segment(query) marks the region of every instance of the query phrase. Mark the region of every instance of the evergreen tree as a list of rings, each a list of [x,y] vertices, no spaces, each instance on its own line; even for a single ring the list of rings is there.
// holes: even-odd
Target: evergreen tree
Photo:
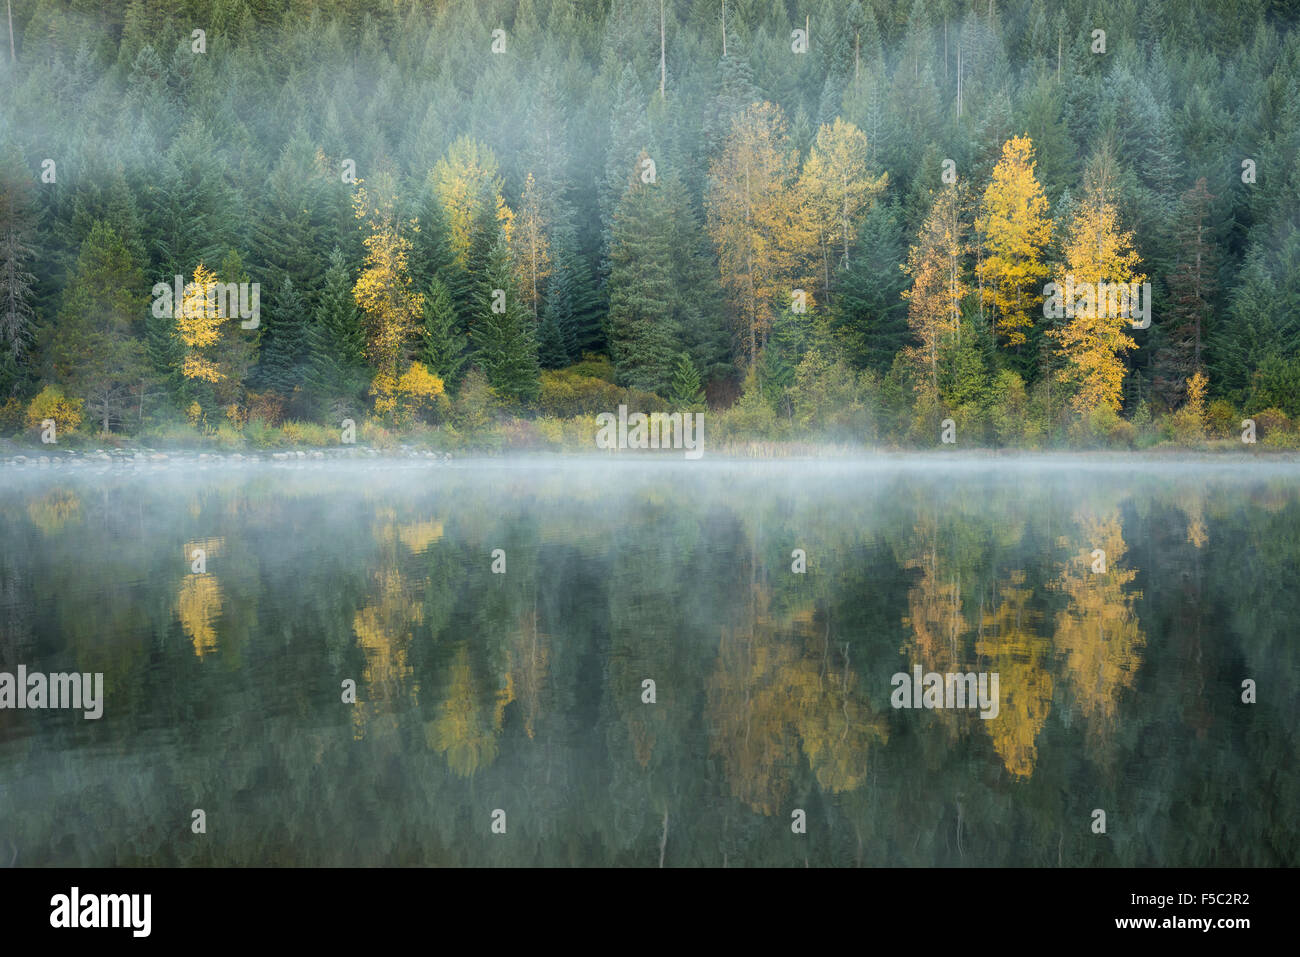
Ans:
[[[505,234],[502,229],[488,256],[487,268],[478,289],[479,307],[470,330],[471,341],[474,347],[473,360],[482,370],[492,388],[506,401],[519,404],[534,402],[540,393],[538,349],[533,322],[514,286],[509,248]]]
[[[611,351],[620,384],[660,394],[666,389],[676,359],[678,332],[673,321],[673,281],[671,239],[672,226],[662,184],[646,184],[633,175],[615,213],[610,257],[608,337]]]
[[[871,368],[882,374],[887,372],[896,354],[910,343],[906,304],[902,296],[907,284],[905,275],[898,265],[906,256],[899,211],[894,204],[878,203],[869,210],[859,229],[856,254],[841,277],[831,314],[831,330],[851,364],[858,368]]]
[[[138,334],[146,309],[143,275],[124,242],[105,221],[97,221],[83,244],[48,349],[60,379],[66,383],[69,394],[84,398],[88,415],[100,426],[102,433],[109,433],[114,423],[122,424],[133,394],[140,395],[150,379],[144,346]]]
[[[417,357],[429,371],[440,378],[449,386],[459,383],[462,371],[467,359],[467,341],[458,319],[446,284],[436,277],[425,286],[423,319],[420,330],[420,345],[417,351]]]
[[[303,384],[304,367],[307,357],[307,306],[290,277],[285,275],[268,309],[264,310],[261,322],[264,327],[259,360],[255,380],[259,387],[273,391],[285,399],[293,398],[296,389]]]
[[[666,396],[674,411],[702,411],[705,407],[705,397],[698,371],[688,352],[682,352],[678,355],[668,387]]]
[[[335,246],[329,258],[329,265],[324,274],[320,302],[307,334],[308,367],[307,376],[310,391],[322,411],[335,420],[359,410],[359,398],[367,380],[364,363],[364,331],[352,293],[353,281],[341,248]]]

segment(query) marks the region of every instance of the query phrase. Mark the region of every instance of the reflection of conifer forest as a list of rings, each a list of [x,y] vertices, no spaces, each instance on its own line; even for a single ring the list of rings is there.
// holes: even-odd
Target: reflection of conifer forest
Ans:
[[[1300,673],[1292,633],[1300,599],[1277,580],[1300,539],[1300,506],[1290,474],[1042,472],[1030,480],[993,468],[963,476],[826,467],[701,465],[659,474],[611,465],[483,468],[219,471],[202,476],[27,475],[0,490],[2,667],[43,661],[105,674],[107,705],[102,723],[49,713],[0,711],[0,764],[23,769],[7,777],[0,847],[29,863],[425,863],[1202,865],[1295,863],[1298,786],[1293,762]],[[1003,702],[994,721],[970,711],[896,711],[889,706],[890,675],[919,663],[929,671],[999,671]],[[181,840],[163,823],[202,805],[213,823],[204,839]],[[507,810],[509,840],[490,834],[489,813]],[[1259,704],[1240,702],[1241,678],[1259,680]],[[1094,807],[1110,814],[1104,838],[1088,831]],[[807,574],[791,573],[791,548],[807,550]],[[808,833],[791,833],[792,808],[808,813]],[[340,684],[355,679],[356,704],[340,704]],[[494,548],[508,556],[506,574],[489,571]],[[208,555],[202,574],[187,563],[196,546]],[[1095,549],[1105,550],[1107,573],[1095,573]]]
[[[246,447],[335,444],[347,418],[365,444],[590,447],[593,415],[618,407],[711,411],[711,440],[803,439],[931,445],[949,418],[962,445],[1219,443],[1239,448],[1245,417],[1263,445],[1300,445],[1300,187],[1295,7],[1280,0],[800,0],[316,0],[11,0],[12,29],[0,22],[0,434],[32,440],[47,419],[72,443]],[[1149,327],[1121,314],[1044,315],[1048,284],[1149,283]],[[156,283],[258,283],[262,312],[251,330],[230,310],[206,316],[197,293],[158,310],[156,287]],[[366,630],[400,619],[405,582],[393,580]],[[1006,583],[988,627],[1008,630],[1020,586]],[[198,608],[221,586],[196,583],[184,602]],[[431,718],[435,741],[466,717]],[[1023,764],[1029,757],[1024,737],[1002,743]],[[1017,661],[1047,653],[1026,639]]]

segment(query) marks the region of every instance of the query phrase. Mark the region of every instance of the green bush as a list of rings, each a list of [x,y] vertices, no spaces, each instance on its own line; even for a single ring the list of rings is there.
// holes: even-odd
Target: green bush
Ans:
[[[1206,414],[1206,430],[1209,437],[1218,439],[1239,437],[1241,419],[1236,410],[1231,403],[1223,399],[1217,399],[1210,402]]]

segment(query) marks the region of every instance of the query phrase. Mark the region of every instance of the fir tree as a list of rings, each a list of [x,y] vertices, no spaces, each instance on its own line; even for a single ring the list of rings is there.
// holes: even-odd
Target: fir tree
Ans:
[[[525,403],[535,401],[540,392],[538,351],[533,322],[514,286],[509,249],[503,229],[490,251],[484,276],[478,288],[478,308],[470,333],[474,349],[473,360],[483,371],[491,387],[508,402]]]

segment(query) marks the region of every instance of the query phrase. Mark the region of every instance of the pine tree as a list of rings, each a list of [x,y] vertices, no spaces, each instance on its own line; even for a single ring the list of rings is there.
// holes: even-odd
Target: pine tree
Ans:
[[[540,366],[544,369],[557,369],[569,365],[570,359],[562,328],[550,305],[552,298],[548,291],[548,303],[538,330]]]
[[[28,237],[31,226],[29,205],[15,177],[5,176],[0,183],[0,345],[18,364],[24,360],[35,333],[35,314],[32,304],[36,278],[29,268],[35,254]]]
[[[364,372],[364,331],[352,292],[353,281],[342,250],[335,245],[329,258],[329,265],[324,274],[320,303],[307,333],[307,346],[309,366],[307,374],[310,391],[322,411],[337,420],[357,410],[356,403],[367,377]]]
[[[285,275],[277,289],[270,309],[264,310],[262,343],[255,382],[262,388],[273,391],[288,400],[303,382],[303,367],[307,360],[307,306],[290,277]]]
[[[606,311],[589,266],[577,253],[576,240],[570,231],[564,231],[557,237],[555,270],[547,292],[547,314],[553,316],[561,331],[566,353],[572,361],[589,352],[601,352],[606,346],[603,318]]]

